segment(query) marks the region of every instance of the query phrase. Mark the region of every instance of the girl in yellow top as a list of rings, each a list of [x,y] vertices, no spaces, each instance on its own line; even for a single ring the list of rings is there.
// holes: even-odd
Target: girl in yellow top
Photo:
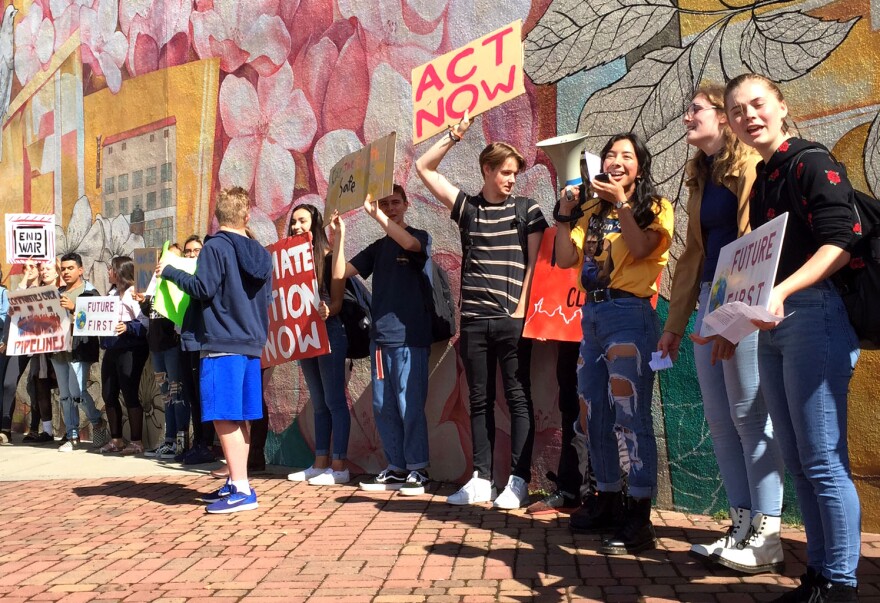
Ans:
[[[581,287],[587,292],[582,321],[583,335],[578,381],[581,403],[587,408],[589,452],[599,492],[571,517],[571,530],[588,532],[614,530],[614,537],[604,540],[599,552],[610,555],[632,554],[655,547],[655,537],[650,518],[651,500],[657,490],[657,453],[651,411],[654,374],[648,364],[660,337],[660,324],[649,299],[656,291],[658,276],[667,262],[674,224],[672,205],[656,193],[651,180],[651,156],[643,141],[633,133],[613,135],[601,152],[603,176],[592,180],[589,185],[599,198],[587,200],[572,187],[564,191],[560,201],[559,226],[554,246],[559,267],[582,266]],[[584,261],[584,244],[588,231],[601,233],[599,264],[610,265],[610,283],[603,289],[590,277],[596,264]],[[623,497],[618,440],[624,441],[629,459],[628,494]],[[583,215],[572,229],[571,217],[579,206],[583,206]]]

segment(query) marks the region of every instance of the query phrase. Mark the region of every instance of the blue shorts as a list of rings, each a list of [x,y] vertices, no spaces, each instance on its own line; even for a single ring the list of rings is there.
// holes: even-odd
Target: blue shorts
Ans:
[[[259,357],[252,357],[240,355],[226,355],[228,356],[206,357],[200,359],[200,387],[202,411],[202,421],[226,420],[233,421],[253,420],[262,418],[262,383]]]

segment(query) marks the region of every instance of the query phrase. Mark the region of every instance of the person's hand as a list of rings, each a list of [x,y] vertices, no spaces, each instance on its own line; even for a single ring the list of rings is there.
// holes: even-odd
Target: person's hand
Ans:
[[[340,215],[337,209],[332,215],[328,226],[331,238],[332,236],[335,243],[335,238],[340,235],[344,235],[345,231],[345,224]]]
[[[689,337],[696,345],[703,345],[712,344],[711,364],[714,366],[718,360],[729,360],[733,355],[737,346],[720,335],[713,335],[709,337],[702,337],[693,332]]]
[[[377,202],[373,200],[371,195],[367,194],[363,204],[364,211],[366,212],[368,216],[372,217],[373,219],[377,219],[381,210],[379,208]]]
[[[471,124],[468,111],[465,109],[464,115],[462,119],[459,123],[452,126],[451,131],[453,135],[459,138],[462,138],[469,128]]]
[[[317,311],[319,316],[323,321],[327,320],[330,314],[330,310],[328,305],[322,300],[319,304]]]
[[[60,295],[60,305],[65,309],[69,311],[73,311],[75,309],[75,305],[73,301],[68,297],[64,295]]]
[[[662,352],[661,358],[666,358],[668,355],[674,362],[678,360],[680,348],[680,344],[682,339],[680,335],[665,330],[658,343],[657,350]]]
[[[598,197],[613,204],[620,202],[627,202],[628,198],[621,183],[612,179],[607,182],[594,179],[590,181],[591,187]]]
[[[162,261],[158,264],[157,265],[155,271],[155,275],[160,278],[164,269],[164,268],[170,264],[170,262],[166,260],[167,261]]]
[[[579,186],[568,186],[563,189],[560,195],[560,203],[559,212],[560,216],[571,216],[574,209],[578,206],[579,200]]]
[[[144,293],[134,292],[133,297],[136,301],[140,303],[144,301],[145,297]]]
[[[119,322],[116,326],[115,331],[117,335],[122,335],[126,330],[126,324],[123,322]]]
[[[787,297],[779,287],[774,287],[771,291],[767,308],[768,312],[781,318],[785,316],[784,302]],[[757,320],[751,320],[752,324],[756,326],[760,330],[770,330],[776,327],[779,323],[775,322],[768,322]]]

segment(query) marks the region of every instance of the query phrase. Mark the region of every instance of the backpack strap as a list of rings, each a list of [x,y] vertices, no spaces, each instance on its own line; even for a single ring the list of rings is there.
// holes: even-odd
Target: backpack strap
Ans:
[[[515,197],[515,224],[521,248],[522,248],[525,263],[528,264],[528,236],[527,232],[529,199],[524,197]]]

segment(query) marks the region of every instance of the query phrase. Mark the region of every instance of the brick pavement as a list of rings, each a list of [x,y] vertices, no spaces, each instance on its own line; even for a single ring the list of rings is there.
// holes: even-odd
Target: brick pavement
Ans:
[[[563,518],[530,519],[523,513],[447,506],[442,498],[454,490],[452,484],[434,485],[429,495],[408,499],[389,493],[363,493],[350,486],[316,488],[271,476],[252,480],[261,502],[259,511],[227,516],[207,516],[195,498],[219,483],[205,476],[181,475],[123,479],[5,482],[0,493],[0,599],[5,603],[24,601],[161,601],[166,603],[211,601],[291,601],[365,603],[520,601],[707,601],[727,603],[770,600],[796,583],[792,578],[773,575],[742,577],[727,570],[709,568],[687,556],[689,542],[713,540],[720,528],[711,518],[664,511],[654,513],[659,549],[639,557],[606,558],[595,553],[599,537],[570,534]],[[865,534],[860,572],[862,602],[880,602],[880,536]],[[804,532],[788,527],[784,532],[788,564],[786,577],[803,573]]]

